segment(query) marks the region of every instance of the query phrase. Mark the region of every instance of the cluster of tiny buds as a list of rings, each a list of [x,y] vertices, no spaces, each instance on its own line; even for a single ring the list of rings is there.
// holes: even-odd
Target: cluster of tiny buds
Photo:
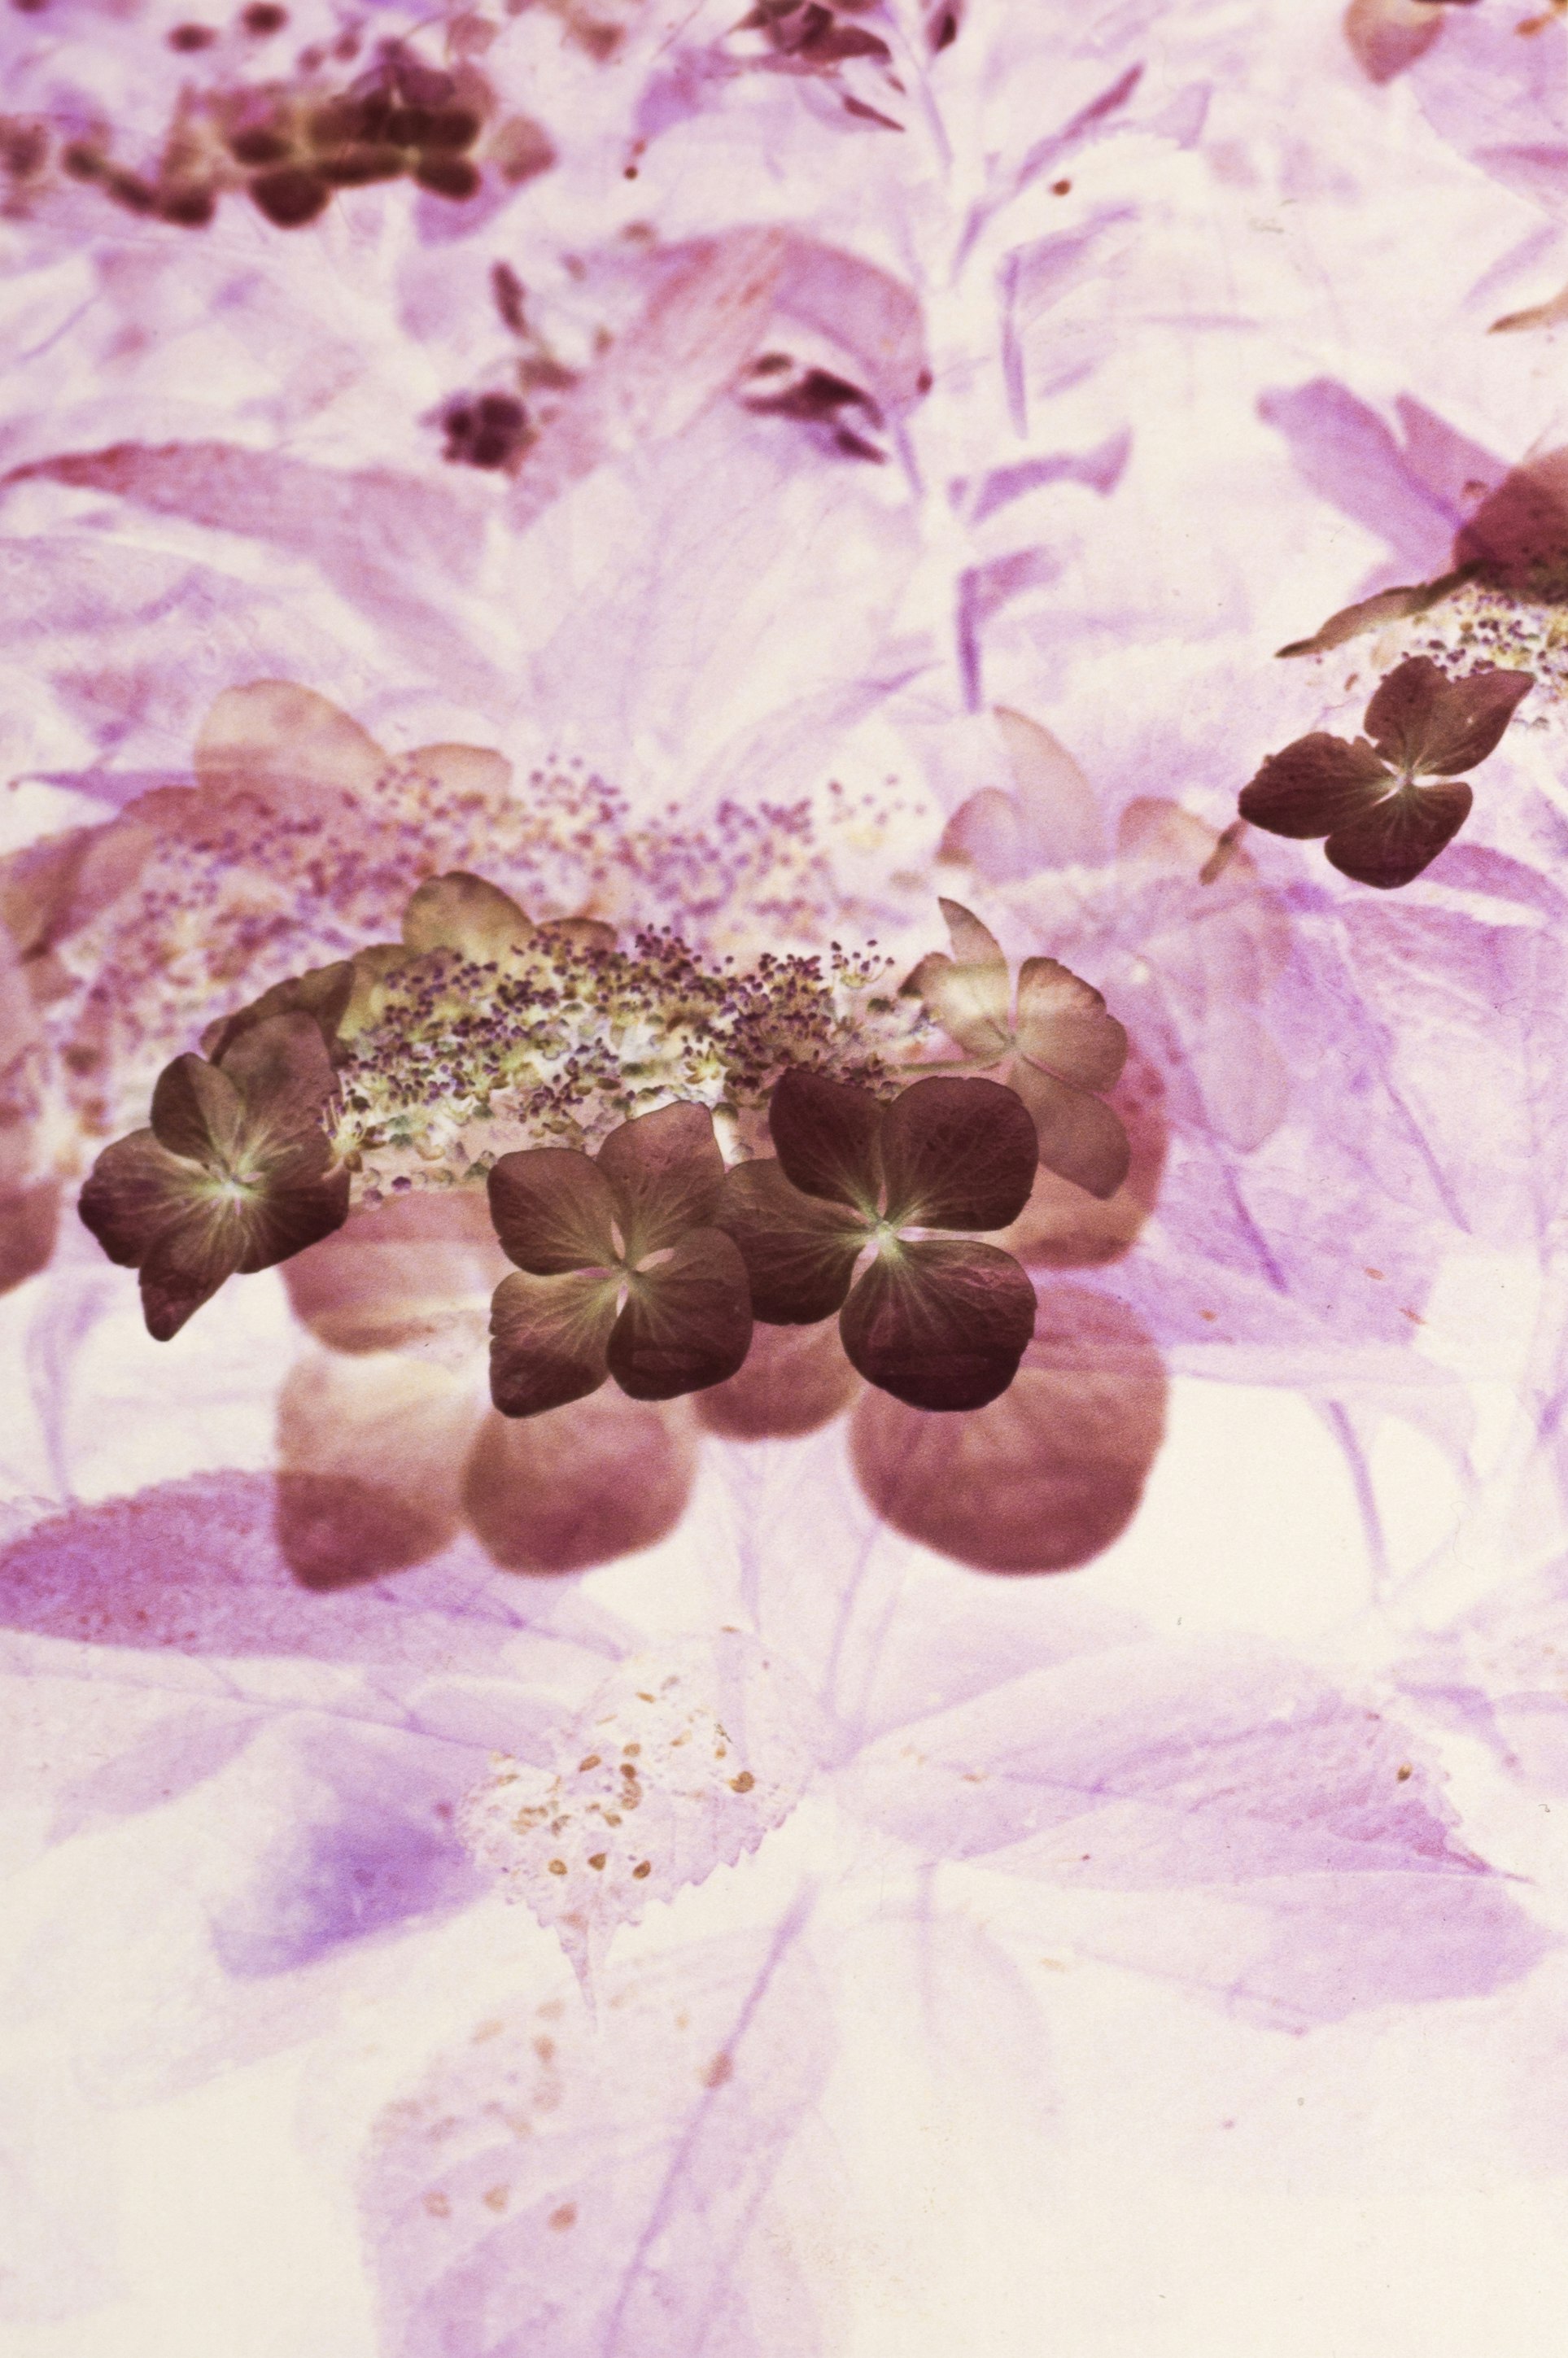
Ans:
[[[752,968],[707,965],[672,931],[643,931],[627,950],[600,937],[608,928],[542,929],[496,957],[477,960],[458,949],[438,948],[393,967],[376,986],[345,1051],[332,1126],[334,1151],[351,1172],[356,1201],[482,1180],[500,1154],[534,1145],[567,1145],[591,1151],[621,1122],[675,1101],[706,1105],[731,1157],[756,1150],[768,1090],[784,1066],[801,1062],[883,1093],[897,1084],[892,1075],[928,1026],[918,1004],[899,997],[890,961],[831,946],[825,957],[763,954]]]

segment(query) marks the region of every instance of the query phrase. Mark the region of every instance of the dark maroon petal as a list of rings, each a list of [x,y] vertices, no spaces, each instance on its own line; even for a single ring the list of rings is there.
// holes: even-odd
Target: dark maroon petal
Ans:
[[[1043,1291],[1030,1357],[1004,1395],[968,1416],[932,1416],[877,1391],[866,1394],[855,1410],[849,1432],[857,1478],[873,1505],[899,1531],[957,1561],[985,1571],[1015,1574],[1059,1571],[1087,1563],[1113,1542],[1135,1512],[1163,1433],[1165,1382],[1159,1356],[1142,1329],[1121,1305],[1077,1287],[1053,1284]]]
[[[880,1196],[881,1174],[877,1146],[883,1109],[868,1091],[830,1078],[812,1069],[799,1066],[787,1069],[774,1087],[770,1100],[770,1130],[781,1166],[789,1181],[805,1194],[875,1215]]]
[[[1241,817],[1269,832],[1297,839],[1324,837],[1361,812],[1393,784],[1384,762],[1361,741],[1353,743],[1321,731],[1300,739],[1264,761],[1255,778],[1242,791],[1238,803]]]
[[[727,1175],[715,1215],[716,1222],[737,1244],[746,1269],[753,1314],[759,1320],[784,1325],[814,1324],[837,1313],[847,1296],[856,1260],[869,1239],[861,1216],[793,1187],[777,1161],[763,1159],[736,1166]]]
[[[1037,1159],[1035,1130],[1027,1109],[1015,1091],[986,1079],[934,1077],[913,1083],[884,1112],[881,1145],[889,1222],[892,1224],[972,1230],[998,1229],[1011,1224],[1028,1200]]]
[[[716,1228],[688,1231],[658,1264],[632,1277],[626,1303],[616,1322],[608,1345],[608,1369],[628,1397],[646,1401],[668,1400],[717,1384],[734,1375],[744,1362],[752,1330],[752,1314],[745,1265],[731,1238]]]
[[[291,1163],[269,1176],[267,1184],[241,1204],[238,1213],[243,1245],[237,1267],[241,1273],[253,1273],[279,1264],[341,1228],[349,1212],[351,1182],[347,1169],[323,1171],[319,1167],[330,1154],[327,1141],[323,1138],[308,1143]]]
[[[245,1238],[243,1221],[231,1204],[211,1197],[175,1227],[153,1239],[140,1263],[140,1287],[146,1329],[157,1341],[169,1340],[241,1266]]]
[[[494,1238],[483,1190],[465,1187],[416,1192],[356,1212],[341,1230],[287,1261],[284,1279],[294,1312],[321,1341],[345,1353],[400,1351],[454,1365],[486,1338],[492,1294],[510,1268]]]
[[[501,1282],[492,1303],[490,1368],[492,1400],[503,1416],[530,1417],[584,1397],[603,1383],[607,1376],[606,1349],[616,1317],[619,1278],[596,1272],[580,1272],[547,1277],[517,1272]]]
[[[675,1244],[687,1230],[710,1225],[725,1170],[708,1109],[695,1103],[675,1103],[623,1124],[606,1139],[597,1156],[598,1167],[614,1189],[629,1263]]]
[[[229,1049],[243,1033],[278,1014],[301,1011],[315,1019],[331,1050],[355,984],[354,961],[346,958],[280,982],[246,1007],[208,1027],[202,1035],[202,1051],[214,1064],[222,1064]]]
[[[1404,787],[1354,823],[1336,829],[1325,848],[1330,863],[1356,881],[1384,890],[1407,884],[1432,862],[1456,833],[1470,812],[1474,799],[1469,784],[1462,780],[1433,782]]]
[[[686,1507],[695,1473],[697,1446],[688,1412],[632,1400],[608,1386],[591,1397],[517,1424],[492,1414],[484,1420],[469,1462],[463,1495],[470,1525],[492,1556],[504,1569],[533,1574],[559,1574],[602,1563],[654,1545],[674,1529]]]
[[[533,936],[533,924],[515,902],[497,887],[467,871],[453,871],[427,881],[414,892],[403,914],[402,934],[405,946],[415,954],[447,948],[477,965],[500,960]]]
[[[1032,1117],[1040,1164],[1103,1201],[1115,1195],[1126,1178],[1130,1164],[1130,1143],[1118,1115],[1101,1098],[1037,1069],[1020,1055],[1009,1068],[1011,1085]]]
[[[1023,961],[1019,973],[1016,1029],[1017,1046],[1032,1062],[1080,1088],[1101,1092],[1114,1086],[1127,1059],[1128,1041],[1124,1027],[1108,1013],[1103,995],[1052,957],[1032,957]]]
[[[289,1373],[279,1400],[277,1438],[279,1465],[276,1527],[279,1546],[297,1577],[312,1588],[338,1587],[424,1561],[455,1539],[462,1525],[461,1480],[481,1411],[469,1387],[441,1370],[399,1354],[351,1359],[325,1352],[309,1356]]]
[[[1389,762],[1401,771],[1446,777],[1476,765],[1496,750],[1517,707],[1534,684],[1533,674],[1488,666],[1451,681],[1430,658],[1407,658],[1384,678],[1369,702],[1366,716],[1366,731]]]
[[[112,1260],[122,1266],[137,1266],[157,1237],[188,1216],[211,1181],[200,1166],[168,1153],[148,1128],[114,1142],[100,1153],[80,1195],[79,1215]]]
[[[224,1051],[222,1073],[239,1091],[245,1104],[247,1152],[269,1153],[276,1142],[319,1130],[322,1108],[337,1088],[336,1076],[319,1022],[298,1009],[270,1016],[238,1033]]]
[[[611,1184],[586,1154],[568,1149],[537,1149],[503,1154],[493,1166],[488,1179],[489,1206],[496,1236],[511,1260],[537,1276],[611,1265],[619,1259],[611,1229],[617,1214],[617,1199]]]
[[[230,1170],[238,1159],[245,1121],[245,1106],[237,1085],[215,1066],[196,1055],[186,1054],[165,1067],[154,1087],[151,1109],[151,1130],[163,1149],[211,1170]]]
[[[845,1410],[863,1387],[845,1355],[836,1322],[811,1325],[756,1325],[744,1366],[730,1380],[699,1393],[693,1404],[702,1426],[728,1439],[742,1441],[794,1437],[816,1430]]]
[[[993,1246],[969,1241],[930,1240],[900,1245],[877,1259],[859,1279],[840,1315],[839,1332],[850,1362],[870,1382],[914,1407],[946,1412],[976,1408],[995,1398],[1011,1383],[1034,1328],[1034,1288],[1018,1262]]]

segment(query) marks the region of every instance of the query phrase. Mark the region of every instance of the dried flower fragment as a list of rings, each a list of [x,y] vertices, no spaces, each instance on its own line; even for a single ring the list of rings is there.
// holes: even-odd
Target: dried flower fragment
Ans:
[[[1325,837],[1329,862],[1355,880],[1385,890],[1407,884],[1429,866],[1462,826],[1473,805],[1472,789],[1448,773],[1473,768],[1496,750],[1519,703],[1534,685],[1533,674],[1487,665],[1451,680],[1430,657],[1408,657],[1382,680],[1366,709],[1367,736],[1352,741],[1314,731],[1268,758],[1238,799],[1241,817],[1272,833],[1298,839]]]

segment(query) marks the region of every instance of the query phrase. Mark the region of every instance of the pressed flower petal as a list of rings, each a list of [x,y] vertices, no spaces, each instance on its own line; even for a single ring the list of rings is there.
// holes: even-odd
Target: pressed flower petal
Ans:
[[[1053,957],[1032,957],[1022,962],[1019,974],[1016,1029],[1017,1048],[1031,1061],[1081,1088],[1102,1092],[1116,1084],[1127,1058],[1128,1042],[1124,1027],[1108,1012],[1103,995]]]
[[[201,786],[216,796],[262,793],[291,808],[373,792],[385,766],[384,755],[366,732],[328,699],[286,680],[264,680],[223,691],[208,711],[196,743],[194,766]]]
[[[394,1351],[350,1358],[323,1351],[308,1356],[288,1374],[279,1401],[277,1435],[279,1466],[276,1528],[279,1546],[297,1578],[311,1588],[336,1588],[422,1562],[450,1542],[462,1528],[462,1476],[481,1409],[470,1388],[445,1371]]]
[[[989,1080],[940,1076],[914,1082],[884,1111],[881,1144],[890,1223],[988,1231],[1008,1226],[1028,1200],[1037,1158],[1034,1129],[1025,1108],[1013,1091]]]
[[[232,1169],[237,1161],[245,1123],[245,1106],[237,1085],[215,1065],[190,1053],[176,1058],[159,1076],[152,1095],[151,1132],[167,1152],[211,1169]]]
[[[1015,1223],[990,1239],[1029,1267],[1089,1267],[1119,1259],[1137,1238],[1159,1195],[1168,1141],[1163,1087],[1156,1070],[1135,1052],[1108,1108],[1122,1121],[1131,1155],[1127,1177],[1109,1197],[1098,1198],[1041,1164],[1037,1169],[1030,1201]]]
[[[881,1183],[877,1144],[883,1109],[868,1091],[803,1066],[793,1066],[783,1075],[771,1094],[769,1126],[781,1166],[792,1184],[806,1194],[875,1216]]]
[[[243,1238],[239,1273],[254,1273],[284,1261],[336,1231],[347,1220],[351,1180],[346,1168],[330,1169],[330,1146],[323,1135],[306,1139],[293,1155],[266,1170],[265,1184],[238,1200],[236,1213]]]
[[[674,1103],[622,1124],[605,1140],[597,1155],[597,1166],[614,1189],[628,1262],[675,1244],[689,1229],[709,1225],[726,1168],[708,1108],[695,1103]]]
[[[210,1195],[154,1239],[140,1260],[140,1288],[147,1332],[157,1340],[168,1341],[241,1266],[245,1240],[243,1219],[231,1201]]]
[[[210,1176],[202,1167],[169,1152],[148,1128],[114,1142],[102,1151],[82,1187],[79,1202],[79,1215],[113,1262],[122,1266],[136,1267],[154,1238],[189,1213]]]
[[[731,1238],[716,1228],[688,1230],[656,1266],[632,1276],[627,1299],[608,1342],[609,1372],[631,1398],[649,1401],[672,1399],[725,1380],[742,1366],[752,1336],[752,1314],[744,1260]]]
[[[202,1035],[202,1053],[220,1065],[240,1034],[276,1015],[300,1011],[316,1021],[329,1044],[335,1041],[355,986],[355,962],[345,958],[278,983],[248,1006],[215,1022]]]
[[[457,871],[427,880],[415,891],[403,914],[402,934],[405,946],[415,954],[448,948],[477,965],[503,959],[514,946],[528,941],[535,930],[529,918],[512,898],[486,880],[466,871]]]
[[[619,1260],[611,1227],[619,1211],[615,1191],[591,1158],[575,1150],[549,1148],[506,1153],[494,1163],[488,1179],[489,1206],[496,1235],[507,1256],[521,1268],[541,1276],[612,1264]]]
[[[582,1271],[546,1278],[519,1271],[502,1281],[492,1302],[490,1365],[492,1401],[503,1416],[527,1418],[580,1399],[598,1389],[607,1379],[606,1349],[616,1317],[619,1276]]]
[[[1034,1328],[1034,1288],[1018,1263],[994,1247],[972,1241],[938,1239],[907,1243],[880,1256],[859,1279],[840,1315],[839,1327],[847,1355],[866,1380],[914,1407],[944,1411],[974,1409],[997,1397],[1012,1379]]]
[[[933,1416],[879,1391],[865,1394],[853,1415],[849,1439],[856,1475],[875,1509],[905,1535],[979,1570],[1020,1574],[1065,1570],[1091,1561],[1119,1535],[1132,1517],[1162,1436],[1166,1387],[1160,1357],[1137,1320],[1119,1303],[1077,1286],[1048,1284],[1040,1294],[1037,1342],[1006,1393],[968,1416]]]
[[[715,1215],[716,1222],[737,1244],[746,1269],[753,1314],[758,1320],[786,1325],[816,1324],[838,1312],[846,1298],[856,1260],[869,1236],[861,1216],[793,1186],[776,1160],[762,1159],[736,1166],[727,1175]]]
[[[1382,680],[1366,709],[1365,730],[1381,754],[1399,770],[1445,778],[1476,765],[1498,747],[1519,702],[1535,684],[1532,673],[1487,666],[1451,681],[1429,657],[1408,657]]]
[[[1116,1112],[1098,1097],[1075,1087],[1020,1058],[1015,1057],[1009,1071],[1011,1086],[1032,1117],[1037,1141],[1038,1159],[1044,1167],[1103,1200],[1114,1195],[1127,1177],[1132,1153],[1128,1136]]]
[[[247,1111],[247,1144],[253,1152],[262,1141],[288,1138],[299,1132],[320,1135],[320,1111],[336,1087],[336,1076],[320,1026],[315,1017],[297,1009],[273,1015],[240,1032],[224,1051],[221,1072],[240,1090]]]
[[[837,1325],[825,1320],[814,1325],[756,1325],[746,1360],[734,1377],[695,1396],[694,1406],[699,1423],[726,1439],[747,1441],[798,1436],[818,1429],[847,1408],[861,1389],[861,1381],[845,1355]]]
[[[1300,839],[1325,836],[1353,817],[1387,792],[1393,782],[1386,764],[1364,741],[1350,742],[1325,732],[1313,732],[1266,759],[1252,781],[1242,791],[1238,805],[1242,817],[1271,833]]]
[[[654,1546],[675,1528],[685,1508],[696,1470],[696,1437],[688,1414],[666,1405],[634,1401],[613,1387],[520,1423],[492,1414],[484,1419],[469,1461],[463,1492],[470,1524],[492,1556],[504,1570],[550,1575],[580,1570]]]
[[[1005,964],[978,966],[957,965],[944,953],[931,953],[918,963],[903,986],[903,995],[919,997],[930,1014],[966,1055],[986,1062],[1000,1060],[1009,1046],[1009,975]]]
[[[1336,828],[1325,848],[1330,863],[1356,881],[1382,889],[1393,889],[1409,882],[1434,860],[1463,825],[1474,803],[1470,785],[1462,780],[1432,782],[1404,787],[1355,821]]]

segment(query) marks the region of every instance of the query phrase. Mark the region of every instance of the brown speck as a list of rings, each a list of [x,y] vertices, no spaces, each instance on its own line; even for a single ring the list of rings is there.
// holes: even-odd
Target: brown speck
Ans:
[[[1385,1273],[1380,1270],[1368,1266],[1364,1269],[1364,1273],[1370,1279],[1379,1282],[1384,1281]]]
[[[276,0],[251,0],[251,4],[242,11],[240,22],[245,32],[258,38],[269,38],[282,29],[288,21],[287,9],[276,4]]]
[[[597,1871],[602,1870],[607,1863],[607,1854],[601,1852],[589,1855],[587,1862],[589,1867]]]
[[[509,2189],[503,2185],[497,2185],[486,2190],[482,2199],[487,2207],[498,2213],[505,2210],[509,2198]]]
[[[634,1879],[645,1879],[651,1873],[651,1862],[644,1860],[633,1868],[633,1875]]]
[[[504,2025],[501,2017],[487,2019],[472,2032],[471,2042],[475,2044],[483,2043],[496,2038],[503,2032]]]
[[[575,2224],[578,2213],[575,2203],[567,2202],[549,2214],[547,2224],[558,2232],[568,2230]]]
[[[563,1877],[568,1872],[566,1861],[559,1859],[552,1859],[548,1864],[548,1871],[553,1875]]]
[[[731,1790],[738,1793],[747,1793],[754,1788],[755,1779],[751,1771],[741,1770],[736,1777],[730,1780]]]
[[[600,1765],[601,1756],[596,1753],[585,1757],[579,1764],[579,1773],[584,1773]]]
[[[1060,196],[1070,193],[1073,185],[1071,179],[1064,178],[1051,184],[1051,193]]]
[[[622,1748],[623,1756],[630,1758],[639,1757],[642,1747],[640,1743],[633,1742],[624,1745]],[[642,1698],[650,1702],[654,1699],[650,1696]]]
[[[1413,1765],[1408,1762],[1400,1764],[1397,1770],[1397,1781],[1403,1782],[1409,1780],[1413,1773]]]
[[[556,2055],[556,2045],[553,2039],[540,2036],[534,2040],[534,2050],[541,2061],[549,2062]]]
[[[430,2216],[447,2219],[450,2214],[450,2201],[443,2191],[428,2191],[424,2198],[424,2206]]]
[[[734,2068],[731,2057],[727,2051],[720,2051],[711,2061],[703,2073],[703,2083],[711,2090],[720,2087],[732,2078]]]
[[[179,53],[189,53],[202,49],[211,45],[217,38],[215,28],[197,24],[183,24],[173,27],[167,37],[168,48]]]

